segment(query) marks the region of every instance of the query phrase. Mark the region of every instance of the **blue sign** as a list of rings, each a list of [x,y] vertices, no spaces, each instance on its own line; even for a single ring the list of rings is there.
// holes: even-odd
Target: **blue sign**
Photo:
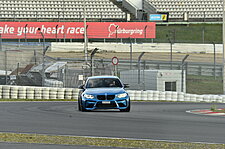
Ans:
[[[150,21],[162,21],[162,15],[160,14],[150,14]]]
[[[149,20],[152,21],[168,21],[168,14],[166,13],[164,14],[150,14],[149,16]]]

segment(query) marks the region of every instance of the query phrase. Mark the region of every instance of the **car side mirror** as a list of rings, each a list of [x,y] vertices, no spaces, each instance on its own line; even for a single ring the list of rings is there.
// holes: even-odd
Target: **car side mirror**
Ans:
[[[77,88],[80,89],[84,89],[84,85],[81,85]]]
[[[129,84],[124,84],[124,88],[129,88]]]

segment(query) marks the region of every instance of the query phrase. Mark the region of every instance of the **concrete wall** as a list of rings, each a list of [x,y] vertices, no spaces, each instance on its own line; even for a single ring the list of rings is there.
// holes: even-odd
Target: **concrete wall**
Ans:
[[[172,50],[173,52],[188,53],[213,53],[214,49],[212,44],[197,44],[179,43],[175,43]],[[170,52],[170,43],[146,43],[138,44],[132,43],[133,48],[133,52]],[[93,50],[94,48],[98,48],[102,50],[120,52],[130,52],[130,44],[128,43],[108,43],[98,42],[88,43],[88,48],[89,50]],[[51,51],[54,52],[67,52],[71,51],[78,52],[82,52],[84,49],[84,44],[82,43],[66,43],[60,42],[56,43],[55,42],[51,43]],[[223,49],[222,48],[222,44],[216,44],[216,53],[222,53]]]

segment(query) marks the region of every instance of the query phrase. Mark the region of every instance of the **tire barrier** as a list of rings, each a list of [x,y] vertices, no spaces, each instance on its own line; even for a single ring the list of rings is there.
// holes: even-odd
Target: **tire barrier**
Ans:
[[[135,91],[135,95],[134,96],[135,98],[133,99],[137,100],[141,100],[141,92],[143,91]]]
[[[165,97],[167,101],[172,101],[172,92],[168,91],[166,91],[166,97]]]
[[[69,100],[78,98],[79,90],[80,89],[74,88],[62,88],[44,87],[22,86],[18,86],[0,85],[0,98],[5,99],[42,99],[46,100],[51,99],[64,99]],[[194,102],[210,102],[225,103],[225,95],[201,95],[191,94],[180,92],[176,92],[166,91],[164,92],[160,91],[146,90],[148,91],[133,90],[129,90],[127,91],[129,95],[131,100],[141,100],[145,101],[149,100],[154,101],[165,101]]]
[[[166,93],[164,92],[160,92],[159,97],[160,102],[161,101],[165,101],[166,99]]]
[[[28,87],[22,86],[20,88],[19,86],[18,93],[18,99],[27,99],[26,94],[26,88]]]
[[[57,88],[50,88],[49,95],[49,99],[57,99]]]
[[[72,88],[72,99],[77,99],[79,93],[79,89],[74,88],[73,90]]]
[[[129,95],[131,100],[134,100],[135,98],[135,91],[133,90],[129,90],[127,91]]]
[[[147,92],[145,91],[141,91],[141,100],[148,100]]]
[[[178,93],[176,92],[172,92],[172,101],[177,101],[178,99]]]
[[[183,92],[178,92],[177,99],[177,101],[184,101],[184,97],[185,97]]]
[[[46,87],[45,87],[43,88],[42,89],[42,93],[41,91],[42,97],[42,99],[50,99],[50,88]]]
[[[10,89],[10,95],[11,99],[18,99],[18,93],[19,87],[17,86],[11,86]]]
[[[0,98],[2,98],[2,86],[0,86]]]
[[[2,89],[2,98],[6,99],[10,99],[10,86],[3,86]]]
[[[161,92],[157,91],[154,91],[153,94],[153,100],[154,100],[158,101],[159,99],[159,93]]]
[[[57,99],[65,99],[65,88],[58,88],[57,91]]]
[[[42,96],[42,88],[40,87],[36,87],[34,93],[35,93],[34,98],[37,99],[43,99]]]
[[[34,92],[34,87],[28,87],[30,86],[26,87],[26,98],[29,99],[34,99],[35,91]]]
[[[149,90],[147,92],[147,96],[148,100],[153,100],[153,91]],[[135,96],[134,94],[133,96]]]
[[[65,91],[65,99],[72,99],[72,93],[73,89],[71,88],[66,88]]]

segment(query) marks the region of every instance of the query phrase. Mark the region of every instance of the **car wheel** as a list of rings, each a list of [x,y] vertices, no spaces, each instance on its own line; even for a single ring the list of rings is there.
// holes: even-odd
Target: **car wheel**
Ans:
[[[79,103],[80,107],[79,105],[80,109],[80,111],[84,112],[87,111],[83,106],[82,101],[81,99],[80,101],[80,105]]]
[[[86,111],[88,111],[83,107],[82,103],[82,100],[80,99],[78,99],[78,110],[83,112]]]
[[[78,110],[81,111],[81,106],[79,98],[78,101]]]

